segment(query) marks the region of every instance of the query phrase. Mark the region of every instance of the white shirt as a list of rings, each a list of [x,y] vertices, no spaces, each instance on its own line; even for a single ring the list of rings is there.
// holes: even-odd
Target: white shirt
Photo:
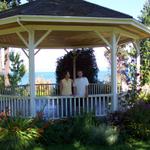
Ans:
[[[75,79],[73,86],[76,87],[77,91],[76,92],[77,96],[83,96],[81,97],[85,96],[86,88],[89,84],[88,79],[86,77],[83,77]]]

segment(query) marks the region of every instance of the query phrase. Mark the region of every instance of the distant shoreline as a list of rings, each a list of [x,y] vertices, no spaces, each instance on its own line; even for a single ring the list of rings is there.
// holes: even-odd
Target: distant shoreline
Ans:
[[[56,77],[55,72],[35,72],[35,77],[36,79],[39,78],[43,79],[50,82],[51,83],[56,83]],[[104,71],[99,71],[98,73],[98,77],[99,81],[104,82],[102,81],[107,81],[109,79],[110,75],[110,71],[108,70],[102,70]],[[29,84],[29,80],[28,82],[29,77],[29,73],[27,72],[24,76],[19,84],[22,85]]]

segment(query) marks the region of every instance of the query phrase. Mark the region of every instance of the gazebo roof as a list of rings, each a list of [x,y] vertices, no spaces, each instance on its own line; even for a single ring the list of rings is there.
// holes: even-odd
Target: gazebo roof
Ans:
[[[133,17],[128,15],[120,12],[109,9],[95,4],[87,2],[83,0],[35,0],[37,1],[30,2],[12,9],[10,9],[0,13],[0,18],[4,18],[17,15],[33,15],[60,16],[65,16],[92,17],[96,17],[115,18],[131,18]]]
[[[116,32],[115,33],[118,37],[118,44],[126,43],[133,40],[138,40],[150,37],[150,30],[144,25],[140,23],[133,18],[129,15],[118,12],[98,5],[87,2],[83,0],[35,0],[37,1],[30,2],[12,9],[10,9],[0,13],[0,46],[2,47],[6,46],[26,48],[29,42],[29,32],[34,30],[35,42],[36,48],[65,48],[88,47],[92,47],[109,46],[112,41],[111,40],[112,33]]]

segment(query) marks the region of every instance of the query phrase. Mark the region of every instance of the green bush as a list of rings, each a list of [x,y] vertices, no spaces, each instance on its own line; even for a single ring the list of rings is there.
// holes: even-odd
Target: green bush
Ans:
[[[124,113],[120,112],[117,112],[113,114],[112,113],[110,118],[109,116],[109,119],[112,123],[120,128],[120,132],[123,133],[124,133],[128,136],[135,139],[145,140],[149,140],[150,138],[150,104],[143,101],[138,101],[134,106],[125,112]],[[122,133],[121,135],[123,135]]]
[[[42,144],[46,145],[53,144],[65,144],[72,143],[72,136],[71,138],[72,134],[71,135],[72,131],[72,120],[70,119],[68,120],[58,120],[46,122],[43,125],[43,129],[44,131],[40,140],[39,140]]]
[[[3,115],[5,116],[1,116],[0,125],[0,149],[3,150],[25,150],[30,148],[35,145],[36,138],[37,139],[38,139],[40,135],[40,130],[34,126],[34,123],[32,119],[28,119],[18,118],[19,117],[15,118],[7,117],[7,115]]]
[[[105,145],[111,145],[115,144],[118,140],[118,135],[119,135],[117,130],[118,129],[109,125],[103,124],[102,124],[98,126],[93,126],[90,131],[89,133],[88,144]]]
[[[150,93],[142,92],[141,92],[138,97],[138,99],[142,100],[147,103],[150,103]]]
[[[109,145],[113,144],[117,141],[118,133],[116,129],[111,126],[104,124],[102,124],[102,121],[94,117],[93,114],[86,114],[83,116],[79,116],[75,118],[72,118],[64,120],[54,121],[50,121],[50,122],[45,124],[44,130],[41,141],[40,142],[45,145],[54,144],[66,144],[73,143],[76,141],[78,141],[83,144],[105,144]]]

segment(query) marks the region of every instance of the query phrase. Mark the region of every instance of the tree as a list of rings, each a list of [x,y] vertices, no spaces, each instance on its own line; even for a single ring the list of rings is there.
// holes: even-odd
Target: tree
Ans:
[[[7,9],[15,7],[21,4],[21,0],[0,0],[0,4],[2,5],[0,5],[2,8],[1,7],[0,11],[3,11]]]
[[[24,66],[23,61],[24,60],[20,59],[20,55],[18,53],[16,54],[13,52],[11,52],[9,56],[11,63],[10,67],[11,73],[8,74],[10,84],[12,85],[10,86],[17,86],[18,84],[21,80],[25,73],[25,64]]]
[[[146,39],[141,41],[140,45],[141,47],[140,51],[141,61],[141,84],[144,85],[147,83],[148,84],[150,84],[150,68],[149,70],[150,66],[150,38],[148,38]],[[142,13],[140,17],[139,18],[140,21],[147,26],[150,27],[150,2],[146,2],[144,6],[142,11],[140,12]]]
[[[3,11],[7,9],[8,8],[7,5],[6,1],[0,1],[0,11]]]
[[[80,49],[77,49],[76,52],[76,70],[82,70],[85,76],[88,78],[89,82],[94,83],[98,81],[98,69],[94,53],[94,50],[90,48],[84,48]],[[56,79],[58,84],[63,77],[63,73],[66,71],[69,71],[71,75],[71,78],[73,78],[73,57],[74,53],[75,52],[71,51],[67,53],[67,54],[60,58],[59,57],[57,61],[56,74]]]
[[[21,2],[20,0],[0,0],[0,11],[3,11],[8,9],[11,8],[18,6]],[[9,55],[8,57],[9,53],[9,48],[8,47],[4,47],[5,57],[6,58],[5,61],[5,77],[3,78],[5,81],[5,86],[9,86],[8,76],[9,68]],[[1,54],[1,49],[0,52]]]
[[[121,46],[119,46],[117,50],[117,71],[118,83],[121,83],[123,81],[128,82],[129,79],[126,71],[127,69],[128,64],[127,66],[128,56],[128,51],[126,50],[126,46],[124,45]],[[111,63],[111,49],[106,49],[104,54],[109,63],[110,65]]]
[[[0,89],[1,89],[5,86],[4,81],[4,76],[2,75],[0,75]]]

